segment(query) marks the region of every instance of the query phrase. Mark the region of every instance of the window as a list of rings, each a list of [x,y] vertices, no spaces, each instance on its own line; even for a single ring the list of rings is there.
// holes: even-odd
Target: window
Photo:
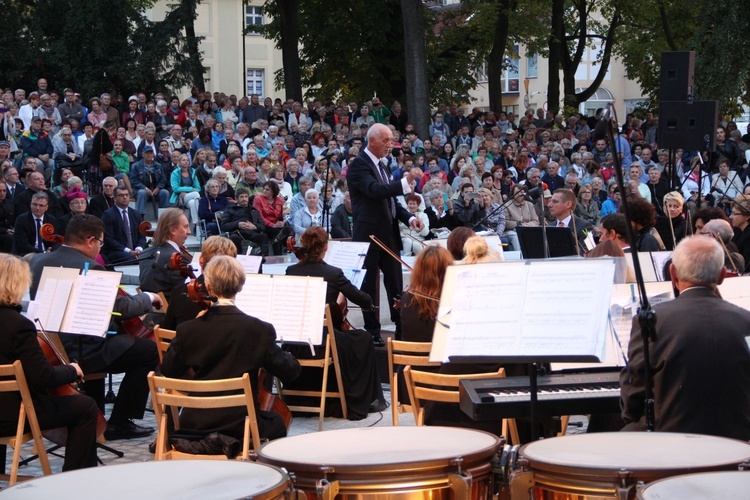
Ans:
[[[479,67],[475,72],[476,81],[480,83],[483,82],[487,82],[488,80],[487,73],[488,75],[488,65],[487,61],[483,61]]]
[[[246,95],[257,94],[261,99],[264,98],[264,69],[247,69],[247,74],[246,78],[247,86],[247,91]]]
[[[519,75],[519,59],[516,58],[510,57],[506,57],[506,68],[503,72],[501,82],[502,93],[519,93],[520,88],[519,86],[520,82]],[[516,54],[519,50],[519,46],[517,44],[513,47]]]
[[[247,5],[245,8],[245,26],[261,26],[265,23],[263,21],[262,6],[255,6]]]
[[[527,58],[527,78],[537,78],[538,74],[538,58],[537,54],[533,54],[533,55]]]

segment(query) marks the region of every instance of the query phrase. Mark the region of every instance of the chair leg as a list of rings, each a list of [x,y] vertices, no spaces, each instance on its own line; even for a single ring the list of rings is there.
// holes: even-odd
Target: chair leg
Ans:
[[[399,426],[398,407],[397,409],[398,401],[398,376],[396,371],[394,369],[394,374],[391,383],[391,401],[392,423],[393,426]]]
[[[23,440],[24,429],[26,420],[26,413],[24,405],[22,403],[20,407],[16,437],[11,444],[14,450],[10,477],[9,480],[9,486],[13,486],[17,481],[20,457]]]

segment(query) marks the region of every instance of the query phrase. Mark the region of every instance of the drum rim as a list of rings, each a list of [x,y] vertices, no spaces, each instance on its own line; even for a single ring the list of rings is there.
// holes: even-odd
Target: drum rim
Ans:
[[[660,488],[663,483],[670,482],[675,482],[689,478],[695,478],[701,476],[714,476],[718,478],[719,476],[726,477],[727,475],[736,476],[747,473],[750,478],[750,471],[736,470],[731,470],[729,471],[714,471],[700,472],[689,474],[683,474],[659,479],[649,483],[643,487],[644,488],[637,493],[637,498],[641,500],[649,500],[643,496],[650,490],[652,492]],[[657,488],[652,488],[653,486],[657,486]]]
[[[538,457],[528,457],[527,447],[550,440],[528,443],[522,446],[519,453],[519,457],[528,461],[528,469],[554,473],[561,473],[599,478],[612,476],[616,477],[621,470],[626,469],[639,479],[643,477],[651,477],[664,478],[666,473],[672,472],[671,476],[676,475],[684,475],[688,473],[713,472],[735,468],[744,461],[750,459],[750,443],[735,439],[719,436],[685,433],[653,432],[648,435],[662,435],[709,438],[713,440],[745,444],[748,448],[748,454],[742,458],[737,458],[736,461],[716,462],[710,464],[674,465],[665,464],[659,467],[653,466],[645,467],[627,466],[611,464],[599,465],[564,464],[557,462],[546,461]],[[610,433],[597,433],[598,436],[608,435],[625,437],[635,433],[608,432]],[[581,434],[551,438],[557,440],[576,438],[583,436],[592,436],[596,434]]]
[[[266,447],[273,445],[273,441],[263,444],[257,452],[258,462],[284,468],[293,473],[306,472],[321,472],[322,467],[331,467],[335,470],[334,474],[340,477],[350,474],[365,472],[372,473],[390,473],[394,476],[407,476],[416,472],[434,471],[439,472],[458,469],[452,462],[458,457],[463,458],[462,469],[471,469],[484,460],[488,461],[504,446],[504,439],[485,431],[470,429],[432,426],[428,429],[435,430],[444,429],[468,431],[475,433],[480,433],[495,439],[491,445],[463,454],[451,454],[448,450],[443,457],[426,460],[411,460],[399,462],[359,464],[355,465],[335,462],[317,463],[304,462],[291,459],[272,457],[266,456],[263,452]],[[352,430],[350,428],[315,433],[317,437],[322,437],[322,444],[326,433],[333,433]],[[410,430],[418,429],[426,427],[415,427]],[[284,439],[294,439],[296,435]],[[397,430],[403,427],[392,427]]]

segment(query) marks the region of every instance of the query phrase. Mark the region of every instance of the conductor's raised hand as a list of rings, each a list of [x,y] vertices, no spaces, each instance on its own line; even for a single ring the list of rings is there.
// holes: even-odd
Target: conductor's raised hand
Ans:
[[[418,217],[414,217],[410,222],[410,227],[414,230],[420,232],[424,229],[424,227],[423,223]]]
[[[422,170],[417,167],[413,167],[407,172],[407,176],[406,177],[407,181],[410,185],[414,182],[419,180],[421,178]]]

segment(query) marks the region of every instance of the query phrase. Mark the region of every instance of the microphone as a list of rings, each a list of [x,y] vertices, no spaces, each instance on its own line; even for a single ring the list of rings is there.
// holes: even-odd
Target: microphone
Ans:
[[[716,186],[713,186],[710,191],[710,193],[717,192],[721,194],[723,196],[729,198],[726,193],[725,191]]]
[[[527,192],[527,195],[532,197],[535,196],[539,195],[540,192],[543,192],[543,187],[541,186],[537,186],[537,187],[530,189],[526,188]]]
[[[607,138],[607,128],[611,119],[612,115],[612,103],[607,103],[606,108],[602,115],[601,119],[596,124],[593,134],[594,140],[605,139]]]

